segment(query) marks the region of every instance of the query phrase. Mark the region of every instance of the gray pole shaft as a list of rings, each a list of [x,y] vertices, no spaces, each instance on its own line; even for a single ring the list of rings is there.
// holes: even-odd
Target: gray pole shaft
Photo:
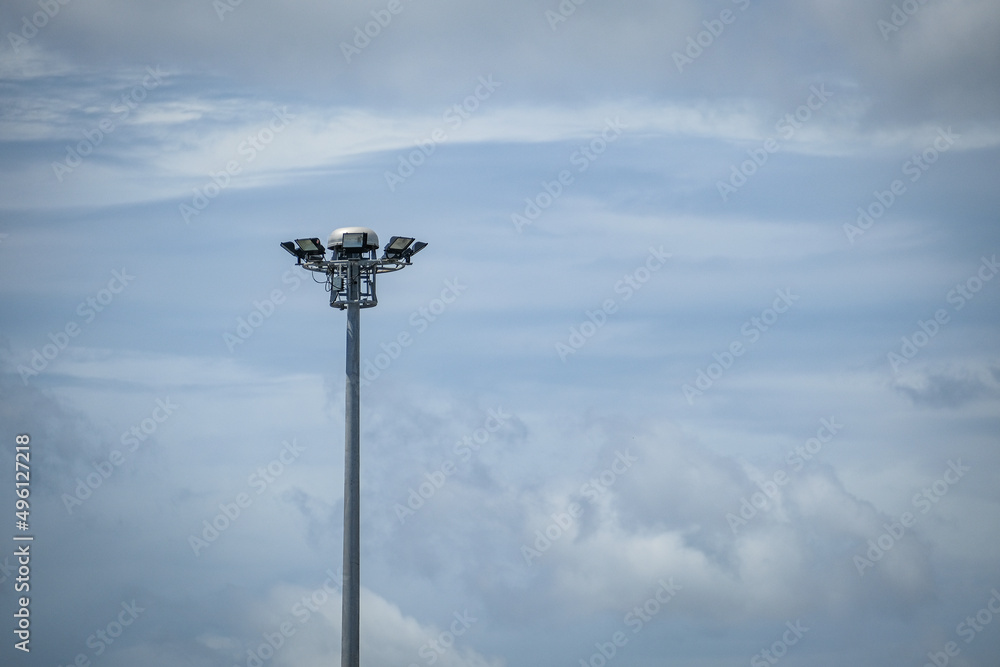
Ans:
[[[347,321],[346,370],[345,454],[344,535],[343,548],[342,656],[341,667],[359,667],[360,623],[360,398],[360,344],[359,265],[352,261],[349,274]]]

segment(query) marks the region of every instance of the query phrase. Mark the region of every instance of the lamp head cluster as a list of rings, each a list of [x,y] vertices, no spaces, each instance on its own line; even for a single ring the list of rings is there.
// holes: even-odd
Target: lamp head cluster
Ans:
[[[373,258],[379,247],[379,240],[377,235],[373,230],[363,227],[345,227],[334,230],[330,235],[325,246],[333,253],[334,259],[348,259]]]
[[[410,237],[393,236],[385,247],[384,252],[383,259],[400,259],[409,264],[412,256],[427,246],[427,242],[417,241]]]
[[[392,236],[384,248],[382,256],[378,258],[379,240],[375,231],[365,227],[343,227],[333,231],[324,246],[319,238],[306,238],[283,242],[279,245],[296,258],[297,264],[310,271],[326,274],[327,287],[331,294],[331,307],[344,308],[353,302],[363,307],[371,307],[377,304],[375,293],[375,275],[395,271],[410,265],[412,256],[426,247],[427,243],[408,237]],[[327,249],[332,255],[327,259]]]
[[[319,238],[307,238],[294,241],[287,241],[280,244],[283,248],[297,258],[300,265],[304,259],[305,261],[322,260],[325,256],[325,250]]]
[[[283,242],[280,245],[297,259],[298,264],[322,262],[326,259],[326,248],[331,251],[333,260],[374,259],[379,246],[378,236],[373,230],[362,227],[345,227],[336,230],[329,236],[325,248],[319,238],[306,238]],[[410,264],[410,258],[428,245],[426,242],[418,241],[411,237],[393,236],[385,246],[381,260],[385,260],[389,263],[397,263]]]

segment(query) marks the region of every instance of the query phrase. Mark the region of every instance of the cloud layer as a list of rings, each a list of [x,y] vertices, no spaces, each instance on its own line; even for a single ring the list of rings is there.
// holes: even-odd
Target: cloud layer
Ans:
[[[365,665],[751,665],[922,664],[945,650],[959,667],[991,664],[1000,647],[991,605],[998,581],[998,487],[997,207],[999,8],[984,2],[608,3],[309,2],[51,3],[14,1],[0,10],[0,173],[0,421],[5,455],[13,462],[16,433],[32,441],[32,656],[3,643],[4,662],[238,666],[335,665],[340,650],[344,321],[277,243],[357,224],[430,241],[407,271],[379,277],[380,304],[362,317],[362,649]],[[13,546],[0,554],[0,586],[14,598]]]

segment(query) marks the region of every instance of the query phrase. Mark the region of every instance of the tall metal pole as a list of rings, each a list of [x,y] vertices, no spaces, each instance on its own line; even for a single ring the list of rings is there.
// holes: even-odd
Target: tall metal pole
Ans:
[[[392,236],[385,248],[383,257],[376,259],[379,243],[377,234],[371,229],[355,226],[335,229],[325,246],[319,238],[305,238],[280,243],[281,247],[294,256],[298,265],[309,271],[325,274],[331,307],[347,310],[345,418],[345,471],[342,612],[342,652],[341,667],[359,667],[360,659],[360,309],[377,305],[375,282],[376,274],[397,271],[411,264],[411,257],[428,245],[409,237]],[[328,250],[333,252],[332,259],[326,260]]]
[[[342,654],[341,667],[359,667],[360,627],[360,382],[360,271],[359,261],[350,261],[347,290],[348,295],[346,357],[345,466],[343,582],[342,621]]]

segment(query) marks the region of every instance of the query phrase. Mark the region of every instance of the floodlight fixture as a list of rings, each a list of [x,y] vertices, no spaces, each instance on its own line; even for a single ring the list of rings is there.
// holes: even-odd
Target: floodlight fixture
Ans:
[[[297,239],[296,242],[303,252],[308,256],[325,256],[325,250],[320,239],[313,237],[315,238]]]
[[[385,247],[384,254],[384,258],[398,258],[403,257],[405,253],[415,239],[411,237],[405,237],[393,236]]]
[[[408,259],[423,249],[429,244],[425,243],[427,242],[417,241],[406,251],[405,257]]]
[[[299,260],[303,259],[304,253],[298,248],[296,246],[295,242],[291,241],[281,242],[281,247],[294,256]]]
[[[383,259],[401,261],[403,265],[409,265],[412,256],[427,246],[427,242],[417,241],[411,237],[392,237],[386,247]]]
[[[325,256],[326,251],[319,238],[307,238],[305,239],[298,239],[294,242],[290,241],[282,242],[280,245],[288,252],[297,258],[298,264],[302,264],[302,260],[311,261],[322,260]]]
[[[378,235],[369,228],[356,226],[339,228],[333,231],[329,237],[326,246],[334,253],[334,258],[343,260],[352,258],[375,259],[374,253],[379,247]]]
[[[380,243],[374,230],[363,227],[345,227],[334,230],[329,237],[325,249],[318,237],[280,243],[282,247],[297,258],[297,264],[310,271],[324,275],[331,306],[347,311],[347,340],[345,408],[345,469],[342,622],[342,667],[359,667],[360,635],[360,309],[377,306],[375,285],[377,274],[396,271],[410,265],[410,257],[428,245],[408,237],[392,236],[381,259],[375,258]],[[327,260],[326,249],[331,251],[331,258]]]
[[[365,248],[366,234],[362,232],[360,233],[344,233],[342,240],[342,247],[346,250],[361,250]]]

